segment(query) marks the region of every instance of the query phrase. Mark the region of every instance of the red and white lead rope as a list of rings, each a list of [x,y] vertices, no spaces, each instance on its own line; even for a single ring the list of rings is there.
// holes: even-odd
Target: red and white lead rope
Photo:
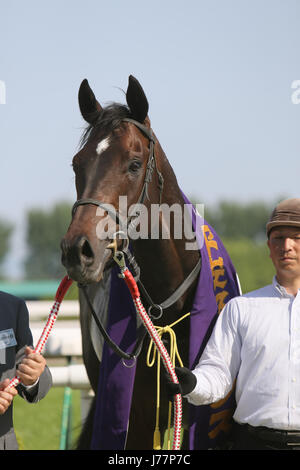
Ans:
[[[162,342],[143,305],[140,298],[140,294],[136,283],[131,273],[127,267],[123,268],[121,266],[121,272],[129,289],[137,312],[140,316],[146,328],[158,350],[162,358],[165,367],[170,376],[173,383],[178,383],[178,379],[168,353]],[[33,352],[41,353],[46,343],[56,320],[61,303],[66,293],[73,281],[66,275],[62,280],[57,290],[54,303],[51,310],[47,321],[39,340]],[[173,450],[180,450],[180,438],[182,418],[182,399],[180,394],[176,394],[174,398],[175,410],[174,427]],[[21,382],[17,374],[10,382],[8,386],[10,388],[16,386]]]
[[[120,269],[123,277],[130,291],[137,312],[140,316],[152,339],[158,349],[165,367],[170,376],[173,383],[179,383],[172,363],[168,353],[152,322],[147,313],[141,301],[138,287],[131,273],[127,267]],[[182,399],[181,394],[177,394],[174,398],[175,411],[174,416],[174,428],[173,445],[172,450],[180,450],[180,439],[182,419]]]
[[[49,315],[45,326],[37,344],[34,350],[37,353],[41,353],[48,339],[48,337],[53,327],[56,320],[61,303],[67,291],[71,285],[73,281],[66,275],[62,280],[57,290],[54,303],[51,310]],[[10,382],[8,385],[8,388],[14,387],[18,385],[20,381],[19,377],[16,375]]]

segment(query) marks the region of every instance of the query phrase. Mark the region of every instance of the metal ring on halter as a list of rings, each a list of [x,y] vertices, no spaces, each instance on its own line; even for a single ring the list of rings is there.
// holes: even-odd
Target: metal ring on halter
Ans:
[[[148,312],[149,316],[155,320],[156,320],[160,319],[163,313],[163,309],[160,305],[154,304],[149,307]],[[151,312],[152,308],[155,308],[161,311],[160,312],[157,317],[152,314],[151,316]]]
[[[123,231],[118,231],[114,233],[112,237],[113,239],[117,239],[116,238],[118,234],[122,234],[126,236],[123,239],[121,236],[121,239],[125,241],[124,246],[123,245],[122,250],[127,250],[129,245],[129,240],[125,232]]]
[[[116,254],[118,250],[117,243],[117,235],[120,234],[124,234],[125,236],[125,238],[121,238],[122,241],[126,240],[124,241],[126,242],[121,244],[123,245],[122,250],[127,251],[129,244],[129,240],[124,231],[116,231],[112,236],[112,240],[106,248],[113,250],[114,254]]]
[[[122,358],[122,362],[125,367],[131,369],[129,368],[133,368],[136,364],[136,356],[133,355],[131,358],[133,361],[134,362],[130,365],[126,364],[125,360],[123,359],[125,358]]]

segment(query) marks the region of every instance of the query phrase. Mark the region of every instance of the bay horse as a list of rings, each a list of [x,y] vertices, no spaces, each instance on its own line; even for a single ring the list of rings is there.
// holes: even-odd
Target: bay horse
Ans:
[[[109,211],[99,216],[98,208],[115,207],[116,223],[119,224],[120,201],[119,196],[127,196],[128,207],[138,202],[150,210],[148,221],[151,225],[150,209],[153,204],[181,207],[184,214],[184,200],[174,172],[151,127],[148,111],[149,106],[144,90],[136,78],[129,76],[125,105],[115,103],[103,108],[96,98],[86,79],[81,83],[78,96],[80,111],[88,126],[83,137],[80,150],[73,159],[77,197],[70,226],[61,243],[62,261],[70,277],[81,285],[85,285],[92,303],[100,308],[107,302],[106,288],[112,263],[111,236],[99,236],[99,221],[110,215]],[[155,305],[159,305],[177,291],[180,286],[184,286],[171,304],[165,307],[160,318],[154,321],[159,326],[171,324],[191,309],[201,263],[201,255],[198,249],[186,250],[186,242],[192,239],[183,232],[181,237],[174,236],[175,217],[165,220],[163,212],[159,212],[159,234],[167,227],[168,237],[136,237],[130,240],[132,253],[140,269],[140,279],[148,294],[142,294],[142,301],[147,308],[151,297]],[[127,438],[126,449],[152,449],[155,420],[156,378],[155,369],[146,367],[146,357],[149,339],[146,335],[141,352],[138,357]],[[103,342],[95,331],[90,310],[85,297],[79,288],[80,308],[84,362],[91,385],[96,395],[101,359],[101,349]],[[189,337],[189,318],[176,325],[177,340],[183,364],[188,366]],[[77,448],[89,448],[90,435],[86,434],[87,428],[91,429],[93,406]],[[168,400],[163,392],[161,397],[162,427],[167,427]],[[184,438],[183,449],[188,446]]]

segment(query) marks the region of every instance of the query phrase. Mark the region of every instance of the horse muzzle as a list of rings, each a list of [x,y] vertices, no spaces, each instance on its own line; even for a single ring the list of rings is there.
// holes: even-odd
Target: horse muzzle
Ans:
[[[77,282],[87,284],[85,283],[97,282],[101,280],[104,268],[107,262],[111,257],[111,250],[106,248],[109,244],[109,241],[102,241],[97,244],[97,247],[93,247],[89,240],[84,236],[79,236],[74,239],[69,239],[66,235],[61,242],[62,263],[65,267],[70,278]]]

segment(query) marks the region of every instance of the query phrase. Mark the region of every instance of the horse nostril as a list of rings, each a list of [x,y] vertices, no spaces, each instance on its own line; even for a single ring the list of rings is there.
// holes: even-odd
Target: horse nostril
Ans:
[[[91,245],[88,240],[84,237],[80,237],[71,241],[67,239],[63,239],[61,243],[62,260],[62,264],[68,268],[73,268],[76,266],[86,266],[91,265],[94,261],[95,256]]]
[[[84,240],[84,241],[81,247],[81,254],[86,258],[92,260],[94,259],[94,253],[92,249],[88,240]]]

